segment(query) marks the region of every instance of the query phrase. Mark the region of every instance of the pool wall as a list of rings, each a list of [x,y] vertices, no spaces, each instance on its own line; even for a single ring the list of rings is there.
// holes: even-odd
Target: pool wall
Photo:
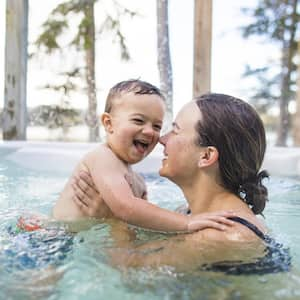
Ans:
[[[97,143],[74,143],[52,142],[42,142],[14,141],[6,142],[2,141],[0,144],[0,158],[14,162],[20,166],[31,170],[52,171],[66,173],[70,173],[76,164],[83,155],[97,146]],[[263,169],[268,170],[271,175],[296,176],[300,176],[300,148],[292,147],[268,147],[263,165]],[[138,164],[134,165],[134,169],[139,172],[157,172],[161,164],[161,160],[163,156],[162,151],[162,146],[158,145],[152,153],[148,157]]]

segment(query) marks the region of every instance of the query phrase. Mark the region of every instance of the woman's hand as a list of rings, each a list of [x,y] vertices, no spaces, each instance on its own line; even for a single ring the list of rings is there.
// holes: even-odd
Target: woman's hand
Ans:
[[[109,208],[104,201],[95,186],[91,177],[87,172],[81,171],[78,176],[74,176],[72,185],[74,193],[73,200],[77,206],[86,216],[100,218],[111,216],[111,212]]]
[[[96,188],[91,177],[87,172],[81,171],[78,176],[74,176],[72,185],[74,192],[73,200],[78,207],[86,216],[99,218],[112,216],[112,212],[107,205]],[[125,176],[126,180],[130,186],[133,192],[136,197],[141,198],[147,200],[147,192],[145,183],[143,177],[134,172],[130,175]]]
[[[219,230],[224,231],[234,224],[235,222],[227,218],[236,216],[236,214],[232,211],[217,211],[215,212],[208,213],[204,213],[193,215],[191,215],[187,225],[187,228],[188,232],[193,232],[199,230],[201,230],[207,228],[213,228]]]

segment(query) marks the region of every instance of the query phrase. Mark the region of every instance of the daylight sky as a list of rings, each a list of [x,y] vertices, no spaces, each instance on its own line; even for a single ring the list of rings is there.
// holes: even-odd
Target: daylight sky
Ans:
[[[241,78],[246,63],[257,65],[262,64],[271,57],[276,58],[277,53],[274,46],[262,43],[259,39],[244,40],[237,28],[249,21],[240,11],[241,7],[250,7],[255,5],[256,0],[213,0],[213,31],[212,54],[212,91],[230,94],[246,99],[252,82]],[[138,78],[159,85],[159,81],[156,60],[156,0],[143,1],[139,0],[119,0],[119,2],[132,9],[139,12],[140,16],[124,22],[124,30],[132,59],[128,62],[122,62],[119,57],[119,48],[113,42],[108,35],[102,37],[97,43],[97,49],[96,78],[98,91],[99,113],[103,108],[103,103],[108,90],[113,85],[119,81],[131,78]],[[170,0],[170,41],[174,86],[174,108],[175,114],[182,105],[191,99],[192,95],[193,30],[193,6],[194,0]],[[59,78],[53,74],[62,70],[65,65],[74,66],[79,59],[75,54],[68,57],[50,58],[43,56],[39,59],[29,61],[28,67],[27,102],[30,107],[43,104],[59,104],[61,95],[41,89],[42,85],[58,83]],[[46,1],[34,0],[29,0],[30,7],[29,22],[29,43],[33,42],[40,31],[42,22],[46,20],[48,13],[61,1],[57,0]],[[4,76],[5,8],[5,1],[1,0],[0,5],[0,91],[4,94]],[[72,107],[87,108],[86,98],[82,95],[73,95],[71,102]],[[103,9],[97,4],[96,9],[96,21],[101,19]],[[109,10],[109,0],[104,0],[105,8]],[[0,106],[3,106],[4,97],[0,97]],[[29,51],[34,49],[29,45]]]

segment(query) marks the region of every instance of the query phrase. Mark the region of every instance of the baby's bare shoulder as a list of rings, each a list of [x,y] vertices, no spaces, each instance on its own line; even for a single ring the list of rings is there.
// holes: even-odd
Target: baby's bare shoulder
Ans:
[[[107,157],[114,156],[112,150],[103,144],[100,144],[92,150],[87,153],[84,157],[85,158],[91,158],[95,157],[100,158],[104,157],[103,158]]]
[[[92,174],[96,175],[101,174],[111,174],[118,173],[123,175],[127,172],[127,168],[125,164],[115,155],[111,149],[103,145],[99,145],[94,149],[90,152],[86,154],[82,160],[82,163],[85,164]]]
[[[83,161],[90,164],[94,164],[98,162],[100,162],[103,166],[107,164],[108,165],[112,163],[119,163],[120,161],[116,155],[115,155],[111,149],[106,146],[102,144],[101,144],[96,147],[96,148],[89,152],[83,157]]]

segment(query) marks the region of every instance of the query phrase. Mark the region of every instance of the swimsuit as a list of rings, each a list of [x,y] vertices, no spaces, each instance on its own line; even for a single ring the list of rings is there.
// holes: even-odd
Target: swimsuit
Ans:
[[[277,242],[272,238],[264,233],[260,230],[253,224],[246,220],[240,217],[230,217],[229,219],[245,226],[248,228],[260,238],[263,240],[266,247],[264,251],[265,253],[264,257],[257,258],[255,262],[245,263],[242,261],[229,261],[219,262],[213,263],[209,265],[204,265],[200,268],[204,270],[215,271],[219,271],[223,272],[227,274],[237,275],[264,274],[272,273],[285,272],[289,271],[291,267],[291,257],[290,252],[288,248],[284,248],[282,244]]]
[[[231,217],[227,218],[229,219],[236,222],[241,224],[245,226],[251,230],[253,232],[260,238],[265,241],[269,242],[271,238],[263,233],[260,229],[253,224],[248,221],[245,219],[235,216],[237,217]]]

